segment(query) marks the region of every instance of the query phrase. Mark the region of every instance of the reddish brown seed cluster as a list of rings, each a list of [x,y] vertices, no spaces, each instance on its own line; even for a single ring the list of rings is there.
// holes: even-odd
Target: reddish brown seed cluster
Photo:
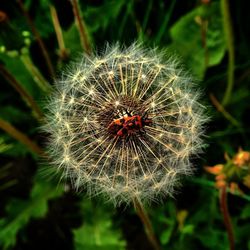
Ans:
[[[149,125],[152,124],[152,119],[149,118],[145,115],[142,116],[138,115],[132,115],[134,116],[129,115],[118,119],[113,120],[108,127],[108,131],[113,135],[125,138],[130,135],[139,132],[141,133],[146,131],[144,127]]]

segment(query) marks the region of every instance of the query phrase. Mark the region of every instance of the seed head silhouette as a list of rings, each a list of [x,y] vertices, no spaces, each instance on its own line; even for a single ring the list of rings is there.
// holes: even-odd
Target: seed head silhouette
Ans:
[[[192,173],[192,166],[189,159],[201,150],[203,144],[201,138],[203,131],[203,125],[206,119],[204,115],[204,108],[199,102],[199,92],[194,87],[192,78],[183,71],[175,59],[166,57],[165,53],[155,49],[149,50],[135,44],[126,49],[115,46],[107,47],[101,56],[84,56],[81,62],[77,63],[64,73],[62,79],[56,82],[56,89],[48,104],[47,124],[44,129],[51,135],[48,146],[54,164],[64,171],[64,175],[70,178],[77,189],[85,187],[90,196],[102,193],[109,200],[113,201],[116,206],[122,202],[129,203],[136,199],[143,203],[157,201],[167,195],[172,195],[180,177]]]

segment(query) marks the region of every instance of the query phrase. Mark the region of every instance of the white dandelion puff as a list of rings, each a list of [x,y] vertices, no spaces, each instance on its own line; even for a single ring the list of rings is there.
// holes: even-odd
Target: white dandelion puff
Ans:
[[[82,61],[63,74],[62,79],[56,82],[55,91],[48,104],[47,124],[44,128],[50,135],[48,148],[55,165],[64,170],[64,175],[71,178],[76,188],[85,187],[90,195],[104,194],[107,198],[117,204],[122,202],[129,203],[136,199],[142,203],[147,203],[173,193],[174,187],[180,176],[190,174],[193,170],[189,158],[201,150],[203,144],[201,138],[203,131],[203,125],[206,120],[204,113],[204,108],[199,102],[199,92],[194,87],[192,78],[185,73],[173,58],[166,59],[165,54],[156,50],[145,49],[138,45],[133,45],[126,49],[122,49],[118,46],[108,47],[101,56],[84,56]]]

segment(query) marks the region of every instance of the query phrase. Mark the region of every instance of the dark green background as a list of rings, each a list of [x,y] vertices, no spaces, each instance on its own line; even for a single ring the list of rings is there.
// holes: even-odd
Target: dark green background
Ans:
[[[225,163],[224,152],[233,157],[241,146],[245,150],[249,150],[250,110],[250,31],[249,26],[250,20],[249,9],[246,5],[247,1],[229,1],[234,43],[235,60],[234,65],[234,85],[231,97],[225,108],[235,121],[226,119],[222,113],[217,111],[209,97],[211,93],[221,102],[226,91],[228,70],[228,39],[224,32],[221,8],[221,1],[168,0],[108,0],[80,1],[81,13],[84,19],[93,50],[99,53],[107,42],[111,44],[117,42],[124,46],[138,41],[149,47],[167,48],[169,52],[181,59],[184,68],[193,74],[197,82],[197,86],[204,92],[202,100],[206,107],[211,120],[207,125],[205,141],[208,145],[200,159],[193,159],[197,169],[194,176],[184,180],[182,186],[173,198],[167,198],[161,203],[152,205],[148,210],[158,237],[164,249],[178,250],[209,249],[223,250],[228,249],[228,241],[218,202],[218,191],[214,187],[214,177],[205,172],[203,166]],[[26,147],[1,130],[0,135],[0,249],[100,249],[104,250],[119,249],[151,249],[141,224],[132,207],[126,206],[115,208],[100,198],[90,200],[84,196],[84,192],[76,193],[69,183],[60,183],[55,171],[41,162],[41,160]],[[48,83],[53,84],[53,78],[49,72],[36,40],[31,31],[16,1],[12,0],[0,0],[0,61],[22,85],[42,109],[47,93],[41,90],[23,64],[21,55],[25,54],[40,71]],[[46,46],[58,76],[63,68],[71,61],[79,57],[83,51],[75,24],[71,4],[66,0],[28,0],[24,2]],[[42,146],[46,141],[46,135],[38,131],[39,124],[29,108],[19,95],[0,74],[0,117],[10,123]],[[229,210],[233,221],[237,249],[250,249],[250,202],[249,188],[241,187],[247,196],[228,195]],[[58,55],[58,46],[49,9],[50,3],[56,7],[69,57],[63,60]],[[180,224],[180,218],[186,218]]]

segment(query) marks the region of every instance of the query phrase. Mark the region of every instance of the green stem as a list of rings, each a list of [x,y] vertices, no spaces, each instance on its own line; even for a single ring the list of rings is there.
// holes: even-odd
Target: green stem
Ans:
[[[146,27],[147,29],[148,22],[152,7],[153,1],[151,0],[149,0],[148,5],[146,9],[146,10],[143,21],[142,26],[143,27],[140,27],[138,34],[139,34],[138,39],[141,43],[142,42],[144,41],[144,37],[146,32]]]
[[[235,62],[234,43],[234,39],[232,26],[230,14],[229,4],[228,0],[221,0],[221,8],[223,20],[223,24],[225,36],[228,52],[228,66],[227,81],[227,85],[225,93],[223,98],[222,103],[224,106],[228,104],[230,100],[232,93],[234,82],[234,76]]]
[[[20,58],[26,68],[29,72],[33,78],[33,80],[37,83],[38,87],[44,91],[45,92],[50,92],[51,88],[51,87],[47,81],[45,80],[43,76],[37,68],[38,67],[35,67],[31,59],[29,54],[23,53],[20,56]]]
[[[160,26],[160,28],[156,36],[155,40],[155,44],[159,44],[164,36],[165,35],[166,35],[168,31],[167,29],[169,22],[170,19],[173,12],[173,10],[177,1],[171,1],[170,6],[167,12],[166,14],[165,12],[164,18]]]
[[[151,222],[143,206],[139,200],[135,199],[134,198],[133,202],[135,210],[137,213],[143,224],[145,228],[146,233],[148,237],[148,238],[155,250],[160,250],[160,246],[155,236]]]
[[[124,31],[125,26],[128,19],[129,15],[131,15],[133,7],[133,1],[128,1],[128,3],[126,5],[126,10],[124,12],[120,22],[119,23],[119,30],[117,31],[118,35],[119,40],[120,39],[123,37],[121,37]],[[138,26],[137,29],[138,31]]]

